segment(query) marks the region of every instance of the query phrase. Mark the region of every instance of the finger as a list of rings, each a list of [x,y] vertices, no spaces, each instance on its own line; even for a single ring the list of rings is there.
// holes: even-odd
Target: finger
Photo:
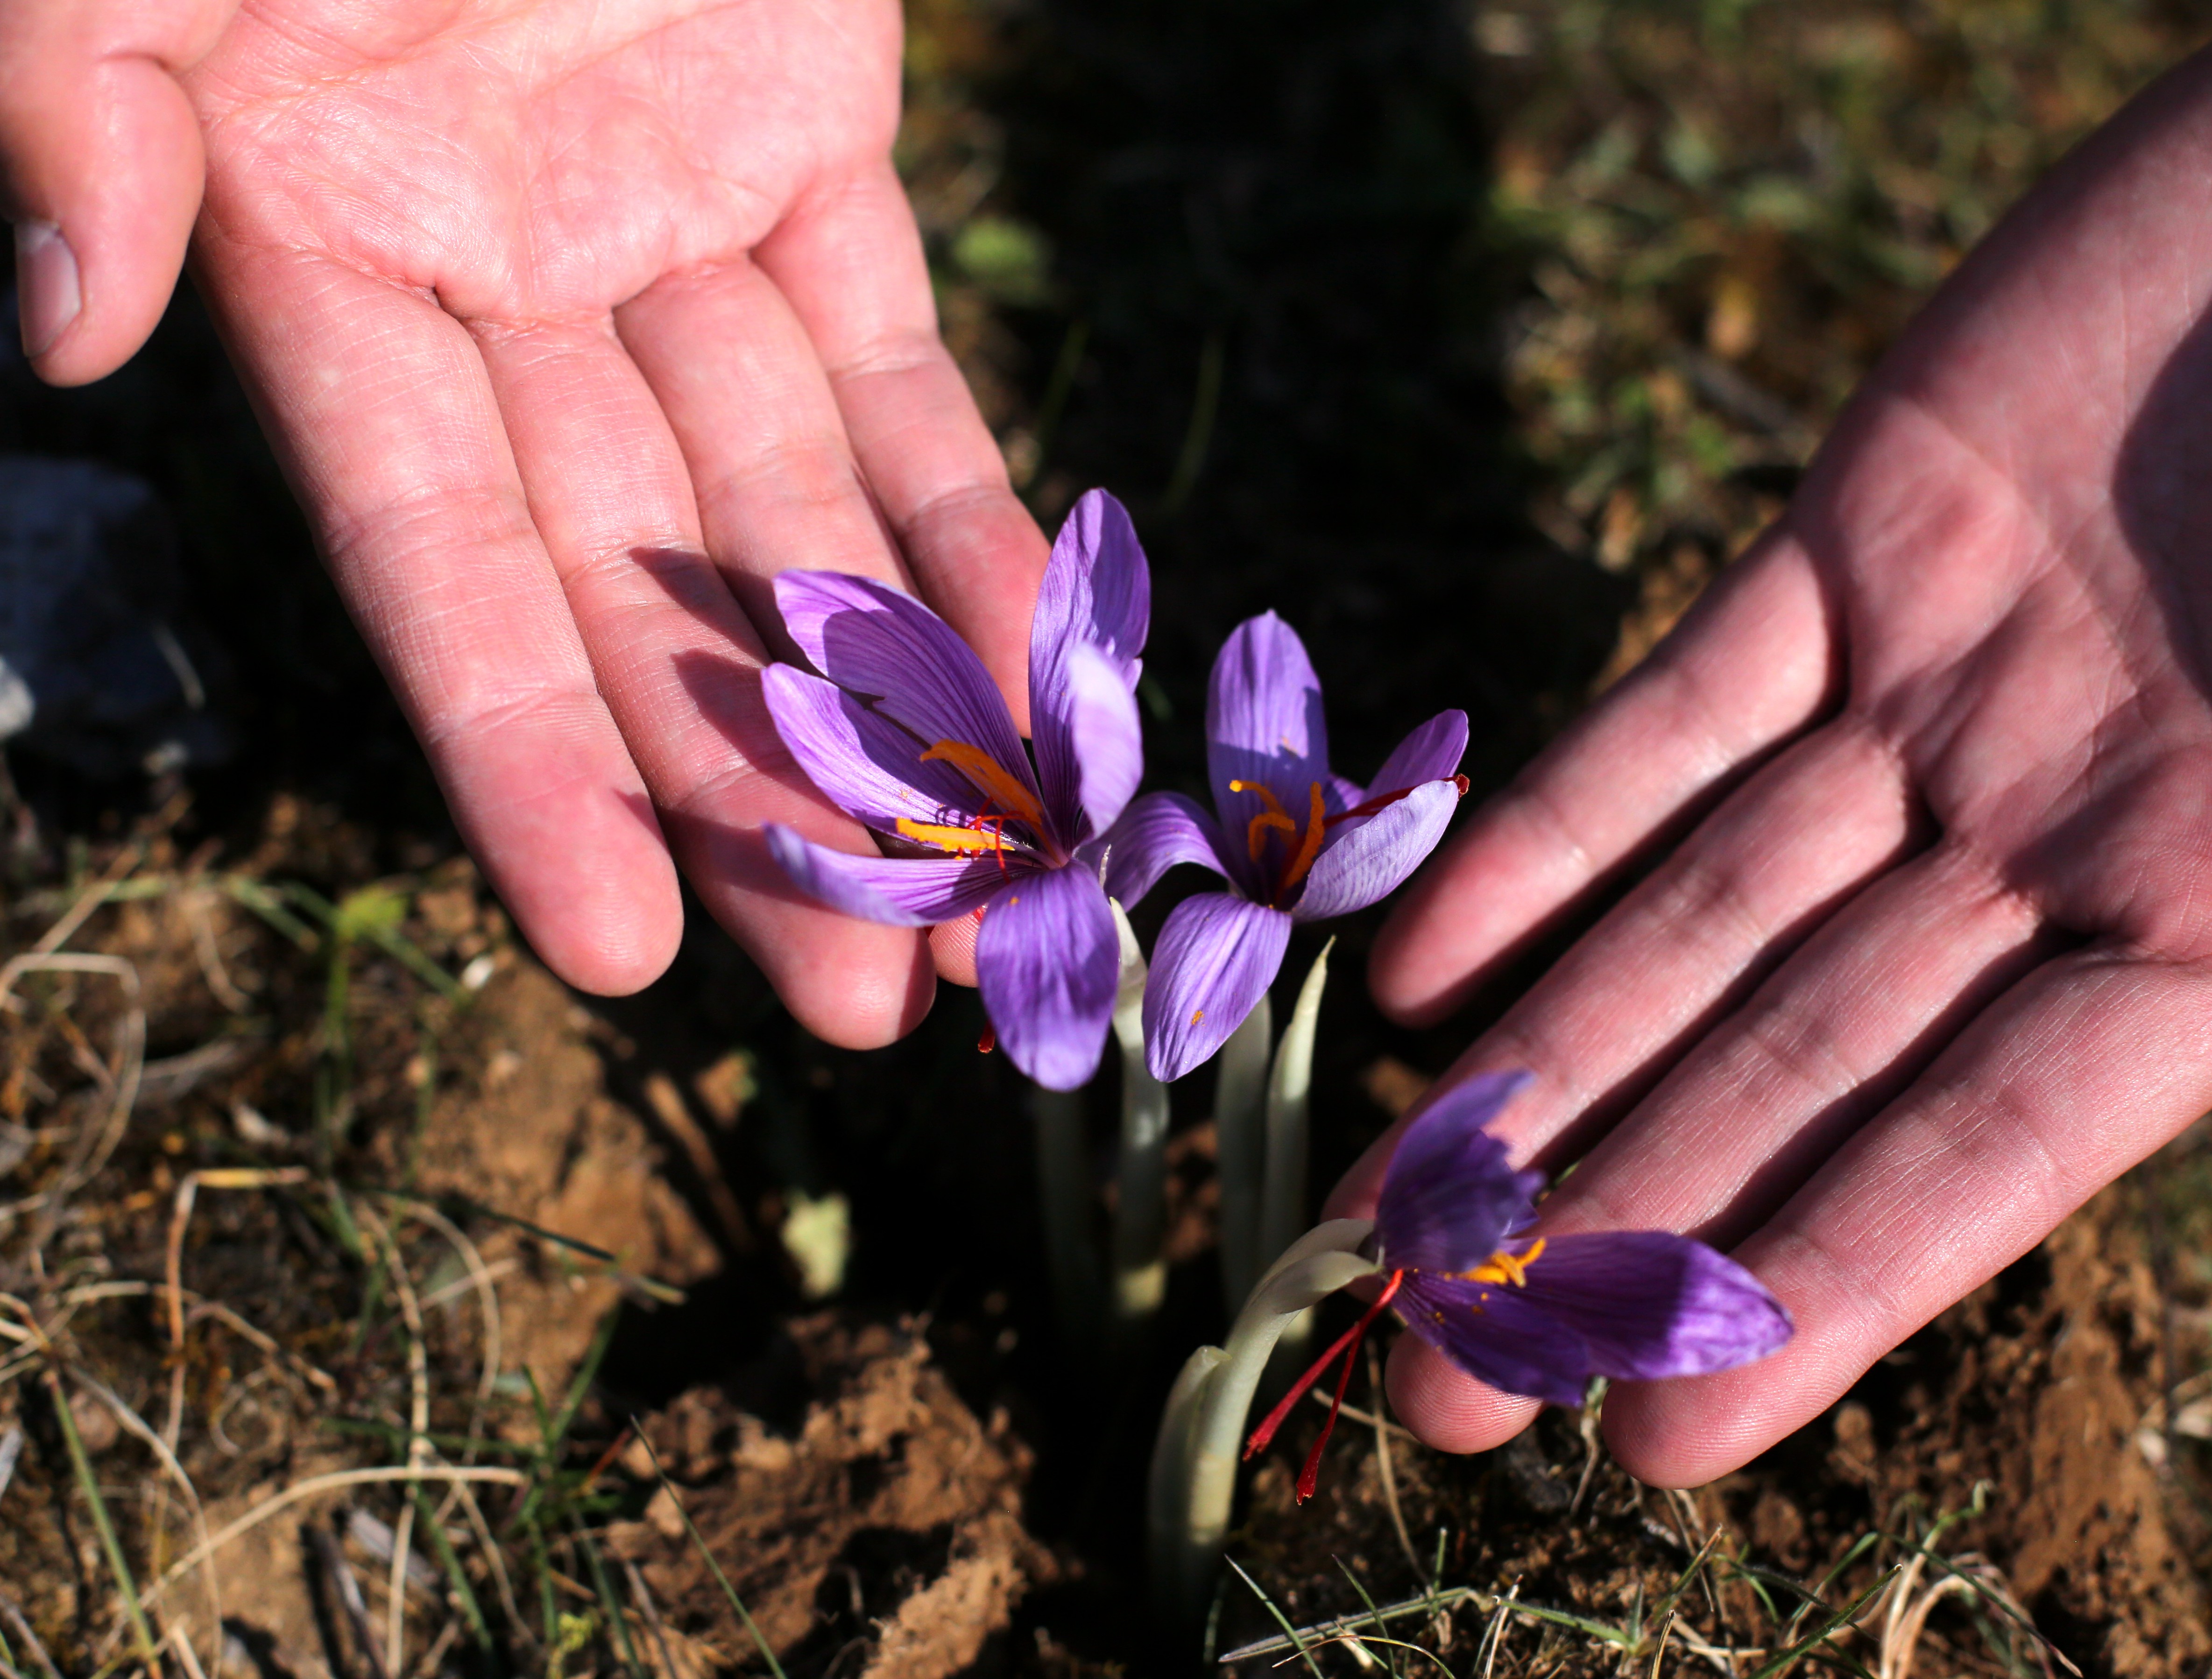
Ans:
[[[664,279],[617,312],[617,330],[667,418],[687,464],[708,551],[729,582],[749,620],[781,642],[771,581],[784,568],[835,571],[863,576],[911,591],[915,588],[860,477],[825,374],[805,330],[775,284],[750,260],[741,259],[702,274]],[[795,651],[778,644],[779,656],[794,658]]]
[[[210,51],[235,9],[236,0],[170,0],[160,4],[20,4],[0,8],[0,160],[5,166],[9,217],[15,221],[19,308],[24,349],[42,379],[59,385],[80,385],[112,372],[146,340],[173,294],[202,193],[204,159],[198,121],[175,76]]]
[[[763,647],[721,575],[706,558],[684,458],[652,392],[606,322],[474,329],[512,442],[529,506],[590,654],[597,683],[651,791],[678,858],[708,910],[751,955],[801,1024],[826,1040],[856,1048],[890,1042],[926,1013],[930,995],[917,934],[836,915],[798,896],[759,837],[763,821],[782,821],[817,842],[873,855],[866,832],[823,801],[789,758],[762,701]],[[665,931],[672,950],[681,924],[672,893]]]
[[[1418,878],[1378,938],[1369,973],[1378,1003],[1395,1019],[1431,1023],[1463,1002],[1488,971],[1741,774],[1753,761],[1811,723],[1829,702],[1838,680],[1828,609],[1804,549],[1784,529],[1723,575],[1652,655],[1476,816],[1448,852]]]
[[[980,924],[973,916],[963,916],[953,921],[941,924],[930,930],[929,938],[933,958],[940,979],[972,988],[978,985],[975,951]]]
[[[1485,1071],[1528,1070],[1535,1080],[1491,1126],[1520,1161],[1571,1154],[1616,1118],[1828,915],[1915,845],[1921,819],[1894,756],[1868,728],[1846,719],[1804,738],[1756,772],[1467,1052],[1443,1081],[1449,1085]],[[1330,1200],[1339,1216],[1366,1216],[1400,1130],[1395,1126],[1368,1149]]]
[[[796,209],[755,255],[787,297],[820,355],[859,464],[924,595],[983,658],[1026,732],[1028,642],[1034,602],[1049,552],[1043,536],[1012,490],[1003,458],[939,334],[925,256],[905,192],[887,160],[874,170],[818,192]]]
[[[1543,1209],[1546,1228],[1666,1228],[1728,1246],[1771,1215],[1872,1114],[1894,1098],[1964,1027],[2051,952],[2052,937],[2039,912],[1965,847],[1940,846],[1886,876],[1825,924],[1739,1009],[1709,1032],[1660,1086],[1584,1157]]]
[[[618,993],[644,985],[665,966],[675,908],[675,878],[643,785],[599,693],[558,579],[532,523],[482,362],[465,329],[429,301],[338,265],[295,252],[246,250],[211,228],[201,250],[214,282],[206,288],[315,524],[335,580],[422,741],[465,839],[532,944],[558,974],[586,990]]]
[[[1653,1484],[1697,1485],[1736,1466],[1821,1413],[1881,1355],[1946,1306],[2024,1254],[2092,1194],[2212,1107],[2212,1064],[2191,1050],[2212,1032],[2212,967],[2097,947],[2045,964],[1986,1011],[1896,1103],[1853,1137],[1801,1192],[1735,1252],[1792,1311],[1797,1333],[1775,1358],[1721,1375],[1620,1387],[1607,1397],[1607,1439],[1630,1472]]]

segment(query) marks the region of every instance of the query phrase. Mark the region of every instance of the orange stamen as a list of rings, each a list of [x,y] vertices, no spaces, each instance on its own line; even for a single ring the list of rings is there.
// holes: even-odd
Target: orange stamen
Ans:
[[[1301,1473],[1297,1486],[1297,1502],[1303,1503],[1313,1494],[1322,1452],[1338,1417],[1357,1347],[1370,1324],[1398,1292],[1405,1273],[1403,1270],[1393,1270],[1388,1282],[1356,1324],[1338,1338],[1298,1379],[1249,1438],[1243,1456],[1247,1461],[1266,1449],[1295,1405],[1341,1351],[1346,1354],[1345,1367],[1337,1384],[1328,1420]]]
[[[951,763],[1002,808],[1009,816],[1042,832],[1043,814],[1037,797],[991,755],[976,747],[947,738],[939,740],[920,755],[921,761],[940,761]]]
[[[1324,795],[1321,782],[1310,783],[1310,807],[1307,826],[1297,849],[1284,873],[1276,894],[1277,905],[1304,879],[1314,864],[1322,843],[1326,825]]]
[[[1267,832],[1271,829],[1279,829],[1287,834],[1296,835],[1297,823],[1286,812],[1273,791],[1264,785],[1239,779],[1232,779],[1229,785],[1231,792],[1251,792],[1261,797],[1267,808],[1262,813],[1254,816],[1248,826],[1248,843],[1251,859],[1255,862],[1262,857]]]

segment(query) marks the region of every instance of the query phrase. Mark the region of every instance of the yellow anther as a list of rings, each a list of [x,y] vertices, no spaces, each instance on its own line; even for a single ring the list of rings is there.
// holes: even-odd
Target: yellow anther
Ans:
[[[1295,836],[1297,831],[1297,824],[1284,809],[1276,795],[1266,785],[1233,779],[1228,785],[1232,792],[1250,792],[1261,798],[1267,808],[1263,812],[1252,818],[1248,827],[1248,842],[1250,858],[1256,862],[1262,857],[1267,831],[1278,828],[1286,834]]]
[[[1004,815],[1041,830],[1042,824],[1042,809],[1036,796],[989,753],[965,743],[941,738],[920,755],[921,761],[940,761],[951,763],[1000,806]]]
[[[1466,1281],[1522,1287],[1526,1285],[1525,1269],[1539,1258],[1546,1245],[1545,1239],[1536,1239],[1526,1252],[1517,1256],[1499,1249],[1480,1265],[1459,1275]]]
[[[902,817],[896,819],[895,828],[901,836],[951,851],[964,853],[989,853],[1000,848],[1000,843],[994,833],[970,827],[922,823]]]

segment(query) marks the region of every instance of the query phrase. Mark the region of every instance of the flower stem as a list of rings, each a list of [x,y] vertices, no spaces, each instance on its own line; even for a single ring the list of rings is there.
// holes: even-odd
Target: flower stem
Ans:
[[[1029,1094],[1036,1124],[1040,1209],[1048,1271],[1060,1336],[1070,1355],[1096,1344],[1097,1259],[1092,1243],[1092,1185],[1087,1158],[1083,1090],[1061,1092],[1035,1086]]]
[[[1380,1267],[1358,1252],[1372,1232],[1369,1220],[1340,1220],[1322,1224],[1293,1244],[1267,1272],[1238,1315],[1224,1349],[1200,1348],[1186,1365],[1172,1392],[1156,1445],[1149,1484],[1148,1527],[1154,1600],[1164,1618],[1176,1627],[1193,1626],[1204,1615],[1232,1510],[1245,1424],[1257,1386],[1284,1327],[1326,1296]]]
[[[1166,1276],[1163,1251],[1166,1219],[1166,1143],[1169,1124],[1169,1092],[1146,1066],[1142,1021],[1142,1005],[1147,968],[1129,922],[1118,902],[1111,904],[1121,948],[1120,979],[1112,1022],[1122,1058],[1122,1100],[1113,1250],[1115,1339],[1126,1345],[1152,1320],[1164,1298]]]
[[[1232,1319],[1249,1294],[1260,1272],[1260,1222],[1266,1148],[1263,1115],[1272,1031],[1272,1006],[1266,993],[1219,1052],[1214,1108],[1219,1181],[1221,1188],[1220,1256],[1227,1313]]]
[[[1266,1149],[1255,1270],[1267,1268],[1307,1227],[1310,1144],[1309,1108],[1318,1016],[1334,941],[1332,937],[1316,957],[1304,982],[1273,1061],[1266,1103]],[[1278,1385],[1300,1365],[1311,1336],[1311,1318],[1304,1314],[1282,1327],[1270,1385]]]

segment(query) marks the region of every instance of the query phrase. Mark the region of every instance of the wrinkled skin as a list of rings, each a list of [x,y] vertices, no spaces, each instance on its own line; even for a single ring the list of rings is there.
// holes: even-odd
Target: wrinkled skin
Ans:
[[[1821,1412],[1886,1349],[2032,1246],[2085,1198],[2212,1106],[2212,59],[2198,58],[2151,90],[2068,162],[1964,265],[1854,402],[1782,523],[1725,575],[1662,649],[1468,826],[1401,906],[1376,951],[1370,978],[1386,1008],[1411,1021],[1440,1018],[1528,938],[1607,887],[1633,884],[1455,1070],[1533,1069],[1538,1082],[1498,1123],[1517,1162],[1588,1159],[1544,1210],[1543,1228],[1665,1227],[1731,1249],[1796,1315],[1796,1338],[1770,1361],[1718,1376],[1615,1387],[1606,1402],[1607,1439],[1632,1471],[1657,1483],[1696,1484],[1729,1470]],[[1425,1439],[1458,1450],[1492,1446],[1523,1426],[1534,1407],[1476,1386],[1412,1337],[1400,1339],[1390,1371],[1393,1403]],[[1384,1145],[1339,1189],[1340,1211],[1371,1203]]]
[[[58,223],[76,263],[83,308],[34,361],[47,379],[76,384],[118,367],[159,318],[185,248],[313,521],[340,588],[423,742],[465,837],[534,946],[564,979],[596,991],[635,990],[665,967],[679,936],[678,865],[809,1027],[848,1046],[887,1042],[920,1019],[933,985],[923,935],[850,921],[800,900],[766,856],[757,830],[770,818],[855,852],[868,840],[817,797],[782,752],[759,700],[758,670],[779,647],[768,579],[789,565],[854,572],[915,589],[975,644],[1022,718],[1029,612],[1046,553],[939,337],[919,239],[888,156],[897,112],[901,20],[894,0],[25,0],[0,12],[0,145],[14,216]]]

